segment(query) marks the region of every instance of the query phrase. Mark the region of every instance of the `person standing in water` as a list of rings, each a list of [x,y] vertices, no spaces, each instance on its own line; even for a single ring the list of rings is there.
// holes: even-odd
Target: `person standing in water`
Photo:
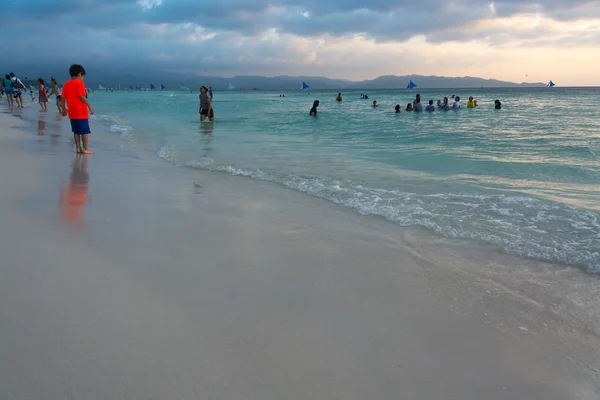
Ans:
[[[461,107],[460,98],[459,96],[455,96],[454,99],[455,100],[453,106],[454,109],[457,109]]]
[[[317,110],[318,107],[320,103],[319,104],[319,100],[315,100],[309,114],[311,116],[317,116],[318,111]]]
[[[46,90],[44,79],[40,78],[38,80],[39,85],[38,87],[39,91],[38,96],[38,100],[41,107],[42,111],[47,111],[47,104],[48,100]]]
[[[61,104],[63,116],[69,116],[77,152],[79,154],[95,154],[88,149],[88,139],[91,132],[89,125],[89,114],[94,115],[94,111],[91,105],[87,99],[87,92],[83,81],[86,75],[86,72],[82,65],[72,64],[69,70],[71,79],[64,84],[62,92]]]
[[[415,99],[413,102],[413,108],[414,112],[421,112],[423,111],[423,107],[421,103],[421,95],[419,94],[417,94]]]
[[[208,94],[211,100],[213,99],[213,91],[211,86],[208,91]]]
[[[343,99],[342,98],[341,93],[338,93],[338,97],[337,95],[336,100],[338,102],[342,102]]]
[[[200,119],[203,123],[208,116],[210,122],[214,122],[214,111],[212,107],[212,100],[209,94],[209,90],[205,86],[201,86],[199,98],[200,102]]]
[[[51,80],[52,89],[49,95],[49,97],[53,95],[57,96],[56,97],[56,101],[57,107],[60,113],[62,114],[61,101],[61,92],[58,84],[55,78],[52,77]]]

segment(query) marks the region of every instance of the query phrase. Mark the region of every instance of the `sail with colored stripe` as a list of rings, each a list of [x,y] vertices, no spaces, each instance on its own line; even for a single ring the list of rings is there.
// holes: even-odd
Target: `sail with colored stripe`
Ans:
[[[556,86],[551,79],[547,86],[548,87],[552,87]]]
[[[150,89],[153,90],[157,88],[152,84],[150,84]]]
[[[160,90],[162,90],[166,89],[166,88],[162,83],[160,86]]]
[[[418,86],[411,80],[410,80],[409,84],[407,86],[408,89],[412,89]]]
[[[309,87],[309,85],[308,85],[304,82],[303,81],[301,89],[304,90],[304,89],[308,89]]]

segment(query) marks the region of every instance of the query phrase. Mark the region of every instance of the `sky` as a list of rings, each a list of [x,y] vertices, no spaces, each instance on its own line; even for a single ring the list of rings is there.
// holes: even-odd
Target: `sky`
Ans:
[[[228,77],[236,75],[288,75],[321,76],[354,80],[372,79],[381,75],[408,75],[473,76],[519,82],[546,82],[551,79],[561,86],[600,86],[600,1],[568,0],[505,0],[501,1],[469,0],[202,0],[0,0],[0,34],[3,39],[3,54],[11,54],[10,58],[0,58],[1,68],[12,69],[11,62],[39,67],[66,66],[75,63],[134,74],[142,70],[189,73]]]

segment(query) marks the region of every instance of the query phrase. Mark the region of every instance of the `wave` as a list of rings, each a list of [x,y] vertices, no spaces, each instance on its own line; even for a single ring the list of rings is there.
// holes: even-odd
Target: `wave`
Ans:
[[[119,134],[120,138],[124,140],[131,140],[134,134],[134,128],[126,124],[122,121],[116,117],[111,115],[97,115],[94,119],[104,125],[108,127],[109,131],[115,133]]]
[[[417,226],[424,227],[438,234],[448,237],[474,240],[494,244],[509,253],[528,258],[584,266],[592,273],[600,273],[600,223],[597,216],[589,211],[578,209],[567,204],[554,203],[520,195],[483,195],[464,193],[447,193],[423,194],[371,187],[347,180],[338,180],[322,177],[305,177],[288,174],[273,174],[258,170],[249,170],[228,165],[217,165],[212,158],[205,158],[199,161],[179,161],[174,148],[164,145],[156,154],[161,158],[177,166],[224,172],[263,181],[272,181],[294,190],[354,209],[363,215],[377,215],[404,227]]]

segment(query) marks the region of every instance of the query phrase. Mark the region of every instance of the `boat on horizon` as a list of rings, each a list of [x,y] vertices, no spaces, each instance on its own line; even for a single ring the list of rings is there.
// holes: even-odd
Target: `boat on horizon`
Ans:
[[[551,80],[550,80],[547,86],[548,87],[550,88],[556,86],[554,82]]]

